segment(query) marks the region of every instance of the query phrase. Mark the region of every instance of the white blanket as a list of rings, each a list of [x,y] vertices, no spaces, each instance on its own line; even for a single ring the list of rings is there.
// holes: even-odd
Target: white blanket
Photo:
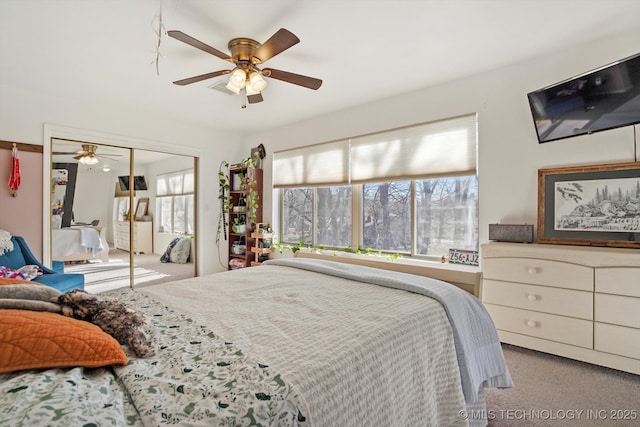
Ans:
[[[64,228],[56,230],[52,230],[52,247],[54,260],[65,260],[65,257],[84,253],[92,257],[94,257],[101,252],[104,248],[100,235],[97,230],[89,227],[73,227],[69,228]]]
[[[189,316],[247,352],[265,361],[297,389],[309,408],[309,425],[319,426],[412,425],[467,426],[468,422],[459,415],[465,406],[452,329],[446,313],[441,304],[433,299],[413,293],[284,266],[266,264],[256,268],[247,268],[143,288],[139,290],[166,305]]]
[[[433,298],[442,304],[452,325],[465,400],[469,403],[477,402],[481,387],[513,388],[513,383],[505,362],[499,338],[491,317],[478,299],[470,294],[456,287],[435,279],[413,275],[379,270],[366,267],[332,262],[324,260],[304,259],[274,259],[266,263],[294,267],[364,282],[413,292]]]
[[[80,244],[89,251],[94,256],[104,249],[98,231],[92,228],[83,227],[79,227],[80,233]]]

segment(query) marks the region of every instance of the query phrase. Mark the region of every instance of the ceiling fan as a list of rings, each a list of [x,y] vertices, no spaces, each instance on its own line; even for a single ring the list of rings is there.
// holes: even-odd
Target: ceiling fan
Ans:
[[[300,42],[297,36],[283,27],[262,44],[252,39],[246,38],[234,38],[227,44],[231,55],[224,53],[180,31],[174,30],[166,32],[169,36],[236,65],[232,70],[220,70],[180,80],[172,83],[183,86],[230,73],[230,78],[226,88],[237,94],[244,92],[249,103],[263,102],[262,91],[266,86],[266,82],[263,77],[268,77],[311,89],[316,90],[322,85],[322,80],[315,78],[271,68],[259,68],[258,65],[262,64],[271,58]]]
[[[98,157],[102,157],[107,158],[111,160],[116,161],[116,159],[111,159],[111,157],[119,157],[122,155],[116,154],[96,154],[98,146],[93,144],[82,144],[82,150],[77,151],[73,152],[53,152],[52,155],[71,155],[76,154],[73,158],[83,164],[90,165],[96,164],[99,162]]]

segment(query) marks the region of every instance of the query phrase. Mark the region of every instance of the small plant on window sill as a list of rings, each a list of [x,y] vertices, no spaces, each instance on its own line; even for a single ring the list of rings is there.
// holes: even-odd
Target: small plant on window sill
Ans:
[[[341,249],[336,249],[332,250],[333,256],[340,256],[341,253],[351,253],[357,255],[384,257],[387,261],[395,261],[402,256],[398,253],[391,254],[385,253],[379,250],[377,251],[370,248],[363,249],[362,247],[358,247],[355,251],[351,246],[347,246]],[[328,251],[323,245],[315,246],[301,242],[297,244],[291,244],[273,243],[273,247],[281,253],[285,250],[289,250],[294,254],[302,249],[308,249],[310,252],[322,254],[323,252]]]

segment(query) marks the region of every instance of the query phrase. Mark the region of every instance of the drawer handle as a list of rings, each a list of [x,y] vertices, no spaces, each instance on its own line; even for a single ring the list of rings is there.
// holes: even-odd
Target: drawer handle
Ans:
[[[530,301],[534,301],[538,300],[538,299],[537,295],[532,294],[528,294],[527,297],[528,300]]]
[[[530,320],[528,321],[527,322],[527,326],[532,327],[536,327],[538,326],[537,322]]]
[[[534,267],[529,267],[527,270],[528,273],[532,275],[538,273],[538,269]]]

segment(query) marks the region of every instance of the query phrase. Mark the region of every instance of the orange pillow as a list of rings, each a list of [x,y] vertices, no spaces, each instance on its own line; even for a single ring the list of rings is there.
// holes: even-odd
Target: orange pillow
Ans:
[[[42,285],[36,282],[18,279],[6,278],[0,278],[0,286],[4,285],[25,284],[31,284]]]
[[[120,344],[96,325],[54,313],[25,310],[3,309],[0,313],[0,374],[10,372],[29,369],[40,369],[74,367],[97,367],[115,364],[125,365],[128,360]]]

